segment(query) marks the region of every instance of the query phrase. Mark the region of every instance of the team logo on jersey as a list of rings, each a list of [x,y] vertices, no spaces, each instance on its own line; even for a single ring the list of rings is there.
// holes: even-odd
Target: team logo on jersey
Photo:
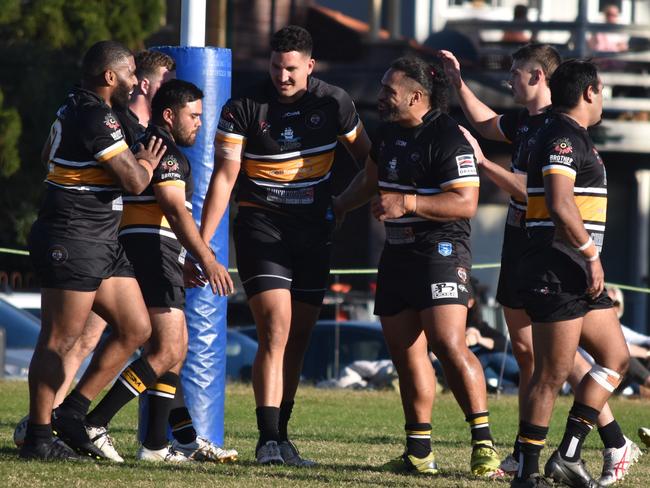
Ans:
[[[320,111],[321,110],[317,110],[312,112],[306,116],[306,124],[308,128],[313,129],[317,129],[322,128],[326,120],[324,112]]]
[[[120,128],[120,124],[112,114],[107,114],[104,119],[104,123],[109,129],[114,130],[118,129]]]
[[[476,167],[474,161],[474,156],[471,154],[465,154],[456,156],[456,160],[458,171],[459,176],[477,175]]]
[[[447,257],[451,255],[453,251],[453,247],[452,243],[448,242],[439,242],[437,247],[438,251],[439,254],[445,257]]]
[[[165,173],[174,173],[178,172],[179,167],[179,163],[176,157],[171,154],[167,154],[164,158],[160,163],[162,171]]]
[[[394,157],[387,163],[387,179],[392,180],[394,181],[399,179],[399,175],[397,169],[397,159],[398,158]]]
[[[267,121],[260,121],[259,124],[261,134],[266,134],[270,130],[271,126]]]
[[[466,269],[462,267],[457,267],[456,269],[459,280],[463,283],[467,283],[468,277]]]
[[[567,138],[559,138],[553,142],[553,150],[557,153],[561,155],[572,154],[573,150],[571,141]]]
[[[432,297],[435,301],[437,299],[454,298],[458,298],[458,287],[457,283],[451,282],[443,282],[431,284]]]
[[[58,244],[51,247],[48,251],[49,258],[52,263],[56,265],[63,264],[69,257],[67,249],[63,246]]]
[[[280,134],[281,138],[278,142],[282,151],[297,149],[301,147],[300,138],[295,136],[292,127],[288,126]]]
[[[418,151],[416,151],[410,154],[410,160],[414,163],[418,163],[421,159],[421,153]]]

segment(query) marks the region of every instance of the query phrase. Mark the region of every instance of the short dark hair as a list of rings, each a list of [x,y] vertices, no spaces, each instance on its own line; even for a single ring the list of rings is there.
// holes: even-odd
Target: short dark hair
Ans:
[[[449,83],[441,64],[437,59],[429,63],[418,57],[414,56],[405,56],[397,59],[391,63],[390,69],[402,72],[409,78],[420,84],[426,93],[430,100],[431,109],[439,109],[444,112],[448,111],[449,93]]]
[[[289,25],[276,32],[272,37],[270,44],[272,51],[284,53],[287,52],[295,51],[309,55],[311,55],[313,48],[313,42],[311,34],[305,29],[296,25]]]
[[[555,48],[547,44],[537,43],[529,43],[516,50],[512,55],[512,61],[533,61],[539,64],[548,82],[548,81],[562,61],[560,54]]]
[[[172,71],[176,69],[175,61],[168,55],[160,51],[152,50],[145,50],[135,54],[136,75],[139,80],[156,75],[158,69],[163,67],[170,71]]]
[[[131,51],[119,42],[108,40],[100,41],[91,46],[85,54],[82,61],[82,71],[84,80],[91,80],[100,76],[107,70],[113,68],[116,64],[133,55]]]
[[[555,71],[550,80],[551,101],[554,109],[560,112],[565,112],[576,107],[584,91],[590,86],[598,93],[598,84],[599,84],[597,67],[591,60],[577,59],[570,59],[562,63]]]
[[[162,84],[152,99],[152,118],[155,120],[161,120],[163,111],[169,107],[175,112],[185,106],[186,104],[203,98],[203,92],[193,84],[184,80],[172,79]]]

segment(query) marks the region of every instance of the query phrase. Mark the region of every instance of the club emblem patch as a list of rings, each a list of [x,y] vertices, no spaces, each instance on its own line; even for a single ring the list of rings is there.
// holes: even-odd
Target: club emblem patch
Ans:
[[[69,255],[67,249],[63,246],[58,244],[51,247],[48,251],[49,258],[51,262],[55,265],[59,265],[64,263],[68,259]]]
[[[553,150],[557,153],[561,155],[572,154],[573,150],[571,141],[567,138],[560,138],[553,142]]]
[[[451,255],[453,251],[453,245],[449,242],[439,242],[437,247],[438,251],[439,254],[445,257],[447,257]]]

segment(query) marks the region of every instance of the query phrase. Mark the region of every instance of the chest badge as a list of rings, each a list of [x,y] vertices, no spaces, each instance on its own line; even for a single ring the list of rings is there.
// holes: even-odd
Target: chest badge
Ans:
[[[284,151],[297,149],[301,147],[300,138],[299,137],[295,137],[294,132],[291,126],[287,126],[280,134],[280,138],[278,141],[281,150]]]
[[[399,175],[397,169],[397,159],[398,158],[394,157],[387,163],[387,179],[390,180],[395,181],[399,179]]]

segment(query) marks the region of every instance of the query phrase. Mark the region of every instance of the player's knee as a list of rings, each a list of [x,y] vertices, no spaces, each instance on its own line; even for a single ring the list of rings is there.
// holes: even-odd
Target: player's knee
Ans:
[[[618,365],[623,369],[615,370],[595,363],[588,374],[594,381],[612,394],[620,384],[627,368],[628,360],[626,360],[624,364],[622,363]]]
[[[534,357],[533,350],[530,344],[522,342],[516,342],[512,341],[512,350],[516,360],[520,368],[523,369],[532,370],[534,366]]]
[[[532,382],[537,384],[541,387],[556,391],[560,389],[569,376],[570,370],[561,366],[556,368],[545,368],[540,371],[535,371]],[[537,376],[537,381],[535,381],[535,376]]]

